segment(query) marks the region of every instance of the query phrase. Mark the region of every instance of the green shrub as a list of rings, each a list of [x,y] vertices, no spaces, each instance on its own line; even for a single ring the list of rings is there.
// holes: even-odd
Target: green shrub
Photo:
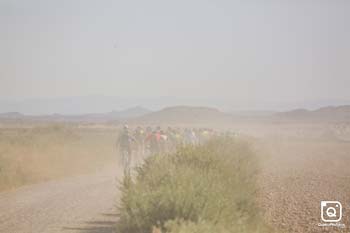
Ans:
[[[131,233],[145,233],[151,232],[152,226],[159,226],[162,230],[174,233],[197,232],[218,232],[213,229],[222,229],[220,232],[261,232],[263,227],[258,209],[255,202],[256,194],[256,177],[258,170],[258,161],[248,144],[229,138],[218,138],[210,141],[202,146],[186,147],[179,149],[176,153],[168,155],[156,155],[148,158],[142,167],[137,168],[134,180],[129,177],[125,177],[122,187],[122,195],[119,207],[120,218],[117,226],[120,232]]]

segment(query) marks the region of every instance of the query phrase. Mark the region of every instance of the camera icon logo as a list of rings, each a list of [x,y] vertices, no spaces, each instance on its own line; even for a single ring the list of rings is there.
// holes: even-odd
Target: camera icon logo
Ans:
[[[340,222],[342,218],[342,205],[340,202],[336,201],[321,201],[321,218],[323,222],[329,223],[333,223]]]

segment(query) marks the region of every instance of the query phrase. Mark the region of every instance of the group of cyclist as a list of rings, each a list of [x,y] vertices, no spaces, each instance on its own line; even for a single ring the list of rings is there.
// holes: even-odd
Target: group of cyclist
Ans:
[[[140,162],[146,156],[150,154],[158,154],[172,152],[179,146],[186,145],[196,145],[201,144],[217,134],[214,130],[207,128],[174,128],[169,126],[165,129],[163,129],[159,126],[152,128],[151,126],[145,127],[138,126],[133,129],[129,128],[128,125],[124,125],[117,142],[124,169],[129,171],[132,160],[135,163]]]

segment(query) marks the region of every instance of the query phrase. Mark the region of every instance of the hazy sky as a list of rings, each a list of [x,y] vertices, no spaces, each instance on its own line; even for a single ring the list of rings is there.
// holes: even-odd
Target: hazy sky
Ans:
[[[170,96],[186,98],[222,99],[237,107],[250,109],[279,108],[282,104],[324,102],[337,103],[350,101],[350,1],[344,0],[315,1],[251,0],[240,1],[224,0],[207,1],[201,0],[179,0],[175,1],[153,0],[106,1],[48,0],[0,0],[0,99],[18,99],[97,95],[116,96],[126,98],[153,98],[161,96]]]

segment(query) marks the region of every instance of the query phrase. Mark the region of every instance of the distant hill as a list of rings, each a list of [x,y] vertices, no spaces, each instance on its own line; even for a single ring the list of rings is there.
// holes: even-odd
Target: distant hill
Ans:
[[[0,119],[3,118],[9,118],[18,119],[24,117],[24,115],[20,113],[16,112],[7,112],[9,113],[4,113],[0,114]]]
[[[257,117],[267,117],[272,116],[277,112],[273,111],[232,111],[230,112],[233,116],[238,117],[250,117],[248,118]]]
[[[129,119],[142,116],[151,112],[151,111],[142,107],[135,107],[120,111],[113,111],[106,113],[94,113],[90,114],[74,115],[60,115],[54,114],[56,115],[43,116],[46,118],[50,118],[54,120],[65,121],[74,121],[79,122],[77,121],[90,122],[108,122],[112,121]]]
[[[76,115],[68,115],[58,114],[42,115],[36,116],[28,115],[24,115],[20,113],[14,112],[0,114],[0,119],[9,121],[10,120],[38,121],[61,122],[108,122],[120,120],[129,119],[142,116],[151,112],[151,111],[142,107],[135,107],[124,110],[120,111],[114,111],[106,113],[96,113]]]
[[[152,112],[152,111],[149,110],[145,108],[138,106],[137,107],[129,108],[125,110],[117,112],[115,112],[115,116],[116,115],[120,118],[133,118],[143,116]]]
[[[142,123],[153,124],[187,124],[206,123],[223,122],[227,122],[231,120],[232,116],[228,114],[222,112],[214,108],[202,107],[178,106],[173,107],[168,107],[161,110],[147,114],[141,117],[135,118],[134,121]]]
[[[312,111],[304,109],[298,109],[291,111],[278,113],[274,115],[280,118],[299,120],[316,120],[337,121],[350,121],[350,105],[345,105],[343,106],[338,106],[334,107],[332,106],[320,108]]]
[[[72,122],[97,122],[99,123],[125,121],[131,123],[140,124],[189,124],[193,125],[198,124],[229,124],[235,122],[241,122],[250,121],[250,122],[271,120],[294,121],[307,121],[350,122],[350,105],[333,107],[324,107],[316,110],[296,109],[291,111],[275,113],[270,111],[262,112],[241,112],[225,113],[215,108],[205,107],[179,106],[169,107],[153,112],[142,107],[135,107],[119,111],[113,111],[105,113],[97,113],[74,115],[55,114],[34,116],[32,115],[25,115],[18,112],[10,112],[0,114],[0,121],[4,122],[21,121]]]

